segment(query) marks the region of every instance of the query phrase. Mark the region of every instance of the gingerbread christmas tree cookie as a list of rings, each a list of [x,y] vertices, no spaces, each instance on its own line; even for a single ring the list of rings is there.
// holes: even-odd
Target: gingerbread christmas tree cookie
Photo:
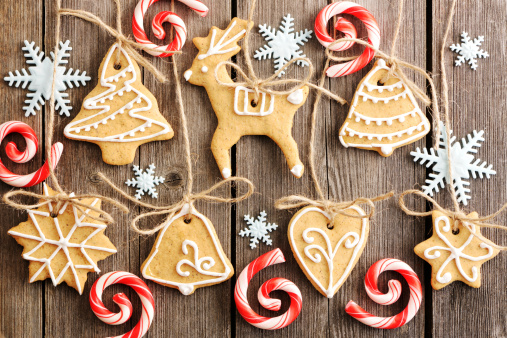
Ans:
[[[65,127],[64,133],[67,138],[89,142],[97,144],[101,149],[104,162],[113,165],[122,165],[130,163],[134,160],[136,149],[142,144],[153,141],[171,139],[174,134],[172,128],[160,112],[155,98],[142,83],[139,67],[123,48],[118,51],[118,44],[114,44],[109,50],[99,69],[99,83],[85,99],[81,110],[71,123]],[[119,64],[116,64],[119,51]]]
[[[474,288],[479,288],[481,284],[480,271],[481,265],[493,258],[499,253],[499,250],[493,247],[491,242],[482,236],[480,232],[480,228],[472,224],[468,224],[473,233],[479,237],[474,236],[467,227],[460,223],[458,227],[457,233],[453,233],[453,220],[439,211],[433,211],[433,236],[416,246],[414,250],[417,255],[432,265],[432,272],[431,285],[436,291],[455,281],[461,281]],[[477,218],[478,214],[474,212],[468,215],[469,218]]]
[[[414,142],[425,136],[430,130],[430,123],[419,107],[411,91],[401,79],[391,76],[383,85],[380,81],[390,70],[383,59],[378,59],[373,68],[360,83],[357,89],[348,115],[339,132],[339,139],[343,146],[377,151],[381,155],[386,157],[391,155],[394,149]]]
[[[22,257],[30,262],[29,269],[30,283],[50,278],[55,286],[63,282],[74,288],[82,295],[88,272],[100,272],[96,263],[117,252],[116,248],[104,234],[106,224],[87,217],[89,215],[96,217],[97,213],[89,209],[84,208],[85,214],[81,213],[77,208],[69,204],[65,204],[58,213],[56,218],[51,216],[55,206],[50,202],[42,199],[39,203],[44,203],[41,207],[28,211],[29,219],[12,228],[8,232],[18,243],[24,247]],[[80,201],[96,208],[100,208],[101,199],[88,199]],[[44,184],[44,194],[49,197],[57,193]]]

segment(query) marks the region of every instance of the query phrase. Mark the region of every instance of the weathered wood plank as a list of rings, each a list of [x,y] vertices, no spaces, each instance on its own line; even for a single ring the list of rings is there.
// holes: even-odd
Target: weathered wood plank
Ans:
[[[452,27],[446,45],[445,64],[449,87],[450,109],[453,133],[459,140],[474,130],[485,130],[483,146],[479,149],[476,157],[491,164],[498,173],[489,180],[470,179],[471,199],[468,206],[462,209],[468,212],[476,211],[481,215],[486,215],[495,211],[507,200],[505,185],[507,171],[503,165],[506,160],[505,145],[507,141],[504,130],[506,123],[505,118],[501,112],[505,110],[505,90],[507,83],[504,70],[507,66],[505,55],[506,44],[505,39],[497,38],[506,35],[507,2],[502,1],[480,2],[467,0],[458,2]],[[481,288],[474,289],[462,283],[456,282],[438,291],[432,291],[433,311],[433,323],[432,332],[435,337],[469,335],[472,331],[476,337],[499,337],[507,335],[507,328],[505,318],[505,303],[507,299],[505,288],[504,270],[507,263],[507,256],[501,253],[492,260],[483,265],[481,269]],[[490,58],[478,60],[478,70],[472,71],[467,64],[457,68],[453,66],[456,55],[446,48],[454,43],[460,43],[461,34],[464,30],[473,38],[484,34],[485,40],[481,48],[489,52]],[[433,70],[435,74],[441,74],[439,54],[450,7],[451,1],[433,0]],[[482,232],[493,241],[505,245],[507,237],[503,232],[484,229]],[[438,203],[444,203],[448,207],[453,207],[447,192],[438,193]],[[494,220],[495,224],[506,224],[507,218],[504,214]],[[436,76],[438,83],[441,77]]]
[[[22,249],[11,236],[7,234],[8,229],[27,219],[27,213],[16,211],[2,203],[0,207],[0,212],[4,221],[0,235],[2,246],[0,250],[0,267],[2,274],[0,281],[0,336],[10,337],[31,336],[42,336],[44,324],[42,315],[43,309],[42,295],[44,287],[43,283],[28,284],[28,263],[21,258]],[[9,33],[1,36],[0,41],[3,51],[0,56],[2,76],[7,76],[9,71],[19,70],[28,68],[21,48],[25,46],[23,40],[34,41],[37,46],[43,48],[43,18],[40,14],[43,7],[43,1],[32,1],[31,10],[27,11],[25,2],[16,2],[0,8],[0,16],[3,20],[4,27],[8,27]],[[43,112],[38,112],[36,116],[26,117],[22,109],[28,90],[24,89],[11,87],[2,79],[0,83],[0,96],[2,100],[3,106],[1,123],[15,120],[24,122],[31,126],[37,134],[39,141],[43,140],[42,122],[43,118]],[[43,162],[44,154],[41,147],[34,159],[25,164],[15,164],[6,157],[5,152],[1,151],[1,160],[13,173],[27,174],[37,170]],[[24,150],[24,139],[17,135],[7,137],[3,142],[2,150],[9,140],[14,140],[20,148]],[[0,194],[4,194],[13,188],[2,182],[0,186]],[[40,186],[32,189],[32,191],[40,192]]]

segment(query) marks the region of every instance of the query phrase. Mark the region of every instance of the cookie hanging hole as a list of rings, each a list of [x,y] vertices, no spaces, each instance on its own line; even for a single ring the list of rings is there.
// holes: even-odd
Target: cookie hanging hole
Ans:
[[[184,223],[186,224],[190,224],[192,220],[190,217],[186,216],[184,219]]]
[[[382,80],[378,80],[377,82],[377,86],[384,86],[385,84],[380,81]]]
[[[460,232],[459,228],[455,229],[452,230],[453,235],[458,235]]]
[[[120,63],[116,64],[116,62],[113,67],[115,70],[120,70],[122,67]]]
[[[255,108],[258,104],[257,100],[253,99],[252,99],[251,103],[250,103],[253,108]]]
[[[334,225],[330,222],[327,223],[327,227],[329,230],[333,230],[334,229]]]
[[[58,217],[58,213],[54,211],[52,211],[51,210],[50,215],[52,218],[57,218]]]

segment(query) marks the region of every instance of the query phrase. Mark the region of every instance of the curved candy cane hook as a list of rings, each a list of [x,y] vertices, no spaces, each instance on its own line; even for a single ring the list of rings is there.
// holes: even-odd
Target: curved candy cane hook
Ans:
[[[246,266],[238,278],[235,288],[234,296],[236,305],[239,312],[246,321],[252,325],[262,329],[269,330],[281,329],[294,321],[299,315],[302,305],[302,297],[300,291],[295,284],[288,280],[283,278],[273,278],[263,283],[258,291],[258,299],[260,304],[268,310],[277,311],[281,309],[281,301],[277,299],[273,299],[268,296],[270,292],[276,290],[282,290],[288,293],[291,299],[289,310],[280,316],[271,318],[258,315],[249,305],[247,297],[248,284],[255,274],[264,268],[271,265],[285,262],[285,259],[280,249],[275,249],[259,257]]]
[[[383,272],[391,270],[400,273],[406,280],[410,289],[410,297],[409,302],[405,309],[400,313],[394,316],[388,317],[376,317],[366,311],[353,301],[349,301],[345,308],[347,313],[364,324],[372,327],[384,329],[392,329],[400,327],[409,322],[415,315],[418,311],[422,300],[422,289],[420,281],[417,275],[408,264],[396,259],[389,258],[378,261],[370,267],[365,278],[365,288],[370,298],[378,304],[387,305],[395,303],[399,298],[401,294],[401,283],[396,280],[389,280],[388,285],[389,291],[385,294],[379,291],[377,285],[378,276]]]
[[[134,36],[137,42],[145,45],[151,49],[156,49],[160,51],[149,50],[148,53],[154,56],[165,57],[173,55],[172,51],[180,51],[186,40],[187,30],[182,19],[175,13],[168,11],[162,11],[155,16],[152,22],[152,29],[155,35],[159,39],[164,39],[166,34],[162,26],[163,22],[168,22],[172,24],[175,30],[175,36],[173,40],[170,44],[163,46],[156,45],[149,40],[144,29],[144,16],[146,12],[151,5],[160,0],[141,0],[136,7],[133,16],[132,27]],[[206,16],[208,12],[208,8],[203,3],[198,0],[178,0],[196,12],[202,17]]]
[[[146,284],[137,276],[127,272],[115,271],[106,274],[102,276],[95,282],[90,291],[90,306],[95,315],[102,321],[110,325],[119,325],[125,323],[131,316],[133,308],[131,303],[125,294],[121,293],[113,295],[113,300],[120,308],[120,313],[112,313],[105,307],[102,301],[102,294],[105,288],[113,284],[123,284],[132,287],[141,299],[143,309],[140,321],[137,324],[132,330],[115,338],[139,338],[144,336],[148,330],[152,322],[154,315],[154,300],[151,292]]]
[[[34,157],[38,148],[38,140],[33,129],[25,123],[17,121],[11,121],[0,124],[0,144],[7,134],[14,133],[18,133],[22,135],[26,142],[26,148],[22,153],[18,148],[14,142],[9,142],[6,146],[6,153],[9,159],[17,163],[25,163]],[[19,187],[30,187],[38,184],[46,179],[49,175],[49,165],[47,161],[40,169],[33,173],[26,175],[17,175],[8,170],[0,159],[0,180],[12,186]],[[63,143],[57,142],[51,147],[51,160],[53,171],[60,159],[63,150]]]

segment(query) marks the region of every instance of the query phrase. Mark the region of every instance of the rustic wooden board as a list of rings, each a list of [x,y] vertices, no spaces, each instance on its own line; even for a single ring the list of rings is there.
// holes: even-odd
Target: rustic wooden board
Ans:
[[[413,247],[429,235],[430,219],[408,217],[397,208],[397,199],[378,203],[376,215],[371,222],[369,240],[361,258],[349,278],[332,300],[327,300],[314,289],[295,262],[286,237],[287,225],[294,212],[275,210],[274,200],[289,194],[298,193],[312,196],[314,189],[308,171],[308,148],[311,112],[316,92],[311,92],[306,104],[295,114],[293,134],[306,170],[301,180],[292,176],[279,148],[268,137],[246,136],[231,150],[234,173],[249,178],[255,184],[257,193],[248,200],[235,206],[198,202],[196,207],[213,222],[224,249],[235,267],[236,275],[228,282],[197,290],[193,296],[184,297],[178,291],[149,282],[157,307],[155,319],[147,337],[184,336],[345,336],[465,336],[498,337],[507,335],[504,306],[507,299],[503,269],[507,259],[502,253],[482,268],[482,287],[477,290],[458,282],[436,292],[429,285],[430,267],[413,253]],[[484,49],[490,53],[490,58],[479,61],[479,69],[474,72],[466,66],[453,68],[453,52],[446,55],[454,133],[459,139],[474,129],[486,129],[485,141],[477,157],[492,163],[498,174],[490,180],[471,180],[472,200],[469,210],[487,214],[494,211],[507,199],[504,145],[507,141],[502,128],[506,122],[503,116],[506,78],[505,41],[499,38],[506,35],[507,6],[504,1],[479,2],[468,0],[459,3],[448,45],[459,42],[461,30],[469,31],[470,36],[485,35]],[[22,249],[6,232],[11,227],[26,219],[26,213],[14,211],[2,203],[0,211],[4,217],[0,255],[0,337],[30,337],[111,336],[127,332],[139,318],[141,303],[129,287],[112,286],[104,294],[104,303],[113,310],[112,294],[121,291],[128,295],[134,306],[133,320],[117,327],[102,324],[91,312],[88,301],[89,288],[99,275],[91,273],[82,296],[65,285],[54,288],[50,281],[28,284],[27,263],[20,257]],[[389,159],[365,150],[346,149],[339,143],[338,132],[349,109],[324,98],[319,105],[316,146],[316,162],[320,181],[330,198],[348,200],[362,196],[374,196],[391,190],[400,191],[422,185],[428,172],[424,167],[414,164],[408,151],[431,144],[431,137],[395,151]],[[201,18],[177,1],[174,9],[186,22],[189,35],[181,56],[176,58],[184,93],[184,104],[189,124],[195,178],[194,191],[198,192],[218,182],[220,175],[210,149],[210,143],[217,122],[204,88],[184,83],[182,75],[198,52],[190,41],[192,37],[207,35],[212,24],[223,30],[234,16],[247,18],[249,1],[205,0],[211,9],[209,17]],[[388,316],[399,312],[409,300],[405,282],[402,300],[390,307],[378,306],[367,297],[362,282],[367,269],[377,260],[386,257],[399,258],[411,265],[423,281],[424,302],[418,315],[407,325],[396,331],[379,331],[364,326],[345,314],[344,307],[351,298],[373,313]],[[276,315],[288,309],[289,298],[281,292],[273,293],[283,301],[282,311],[274,314],[260,307],[256,298],[257,289],[267,279],[280,276],[292,280],[302,291],[304,307],[300,317],[286,329],[272,332],[261,331],[244,322],[234,306],[233,291],[237,275],[253,259],[275,247],[281,248],[288,262],[262,270],[253,280],[248,295],[253,309],[266,316]],[[143,72],[145,85],[157,97],[160,110],[176,132],[173,140],[141,145],[134,163],[144,168],[153,163],[168,182],[158,188],[161,198],[145,200],[162,205],[178,201],[182,195],[186,177],[183,155],[184,149],[179,113],[176,109],[171,60],[148,57],[171,81],[160,85],[149,72]],[[54,0],[14,2],[0,10],[3,25],[9,33],[0,38],[4,51],[0,56],[1,74],[26,67],[21,48],[25,39],[33,41],[48,53],[54,49]],[[397,54],[402,59],[434,72],[439,81],[438,55],[450,0],[407,0]],[[68,140],[63,135],[63,128],[72,119],[58,116],[56,120],[55,140],[64,143],[64,155],[58,166],[57,175],[65,190],[78,193],[95,192],[118,198],[109,188],[93,179],[94,172],[102,171],[127,191],[134,192],[122,183],[133,175],[131,165],[118,167],[103,164],[99,148],[93,144]],[[75,117],[85,96],[96,84],[99,64],[114,40],[99,28],[75,18],[63,17],[60,40],[70,40],[73,48],[68,67],[87,71],[92,78],[87,86],[68,90]],[[103,272],[123,270],[138,274],[155,240],[155,236],[141,237],[129,229],[129,221],[141,210],[126,202],[133,212],[129,216],[105,206],[118,222],[105,232],[118,249],[117,254],[99,263]],[[250,52],[265,44],[256,27],[265,23],[276,28],[287,12],[295,17],[295,31],[313,27],[314,18],[328,0],[316,0],[303,2],[258,0]],[[1,80],[0,94],[4,99],[3,121],[20,120],[31,125],[42,140],[44,135],[44,113],[25,118],[21,108],[28,90],[10,88]],[[268,214],[268,220],[280,226],[273,234],[273,247],[262,244],[251,251],[248,239],[239,237],[238,232],[245,227],[244,214],[255,216],[264,209]],[[369,9],[378,20],[382,33],[381,49],[389,53],[398,7],[398,1],[360,0],[360,4]],[[62,6],[90,11],[114,27],[115,9],[113,1],[65,0]],[[368,68],[344,78],[326,80],[326,86],[350,102],[360,79],[368,72]],[[24,165],[13,164],[1,151],[0,158],[13,172],[30,173],[44,162],[43,144],[34,160]],[[324,62],[324,50],[313,37],[302,49],[321,73]],[[123,31],[131,35],[131,17],[138,0],[122,0]],[[170,10],[170,1],[160,1],[152,6],[146,16],[145,27],[152,40],[149,22],[160,10]],[[258,76],[267,77],[273,73],[273,60],[253,60]],[[507,236],[497,231],[484,230],[495,242],[506,243]],[[308,69],[294,66],[288,76],[302,78]],[[401,279],[394,273],[387,273],[379,279],[383,291],[389,278]],[[152,227],[163,218],[154,218],[141,223],[146,228]],[[446,191],[438,193],[438,200],[450,206]],[[418,85],[425,85],[423,77],[407,73]],[[353,20],[361,36],[367,35],[357,20]],[[425,209],[425,203],[417,200],[411,207]],[[357,54],[362,48],[356,47],[343,55]],[[0,195],[11,188],[1,183]],[[505,225],[507,217],[501,216],[495,221]],[[9,137],[19,143],[23,144],[21,137]],[[241,52],[236,60],[243,65]]]

